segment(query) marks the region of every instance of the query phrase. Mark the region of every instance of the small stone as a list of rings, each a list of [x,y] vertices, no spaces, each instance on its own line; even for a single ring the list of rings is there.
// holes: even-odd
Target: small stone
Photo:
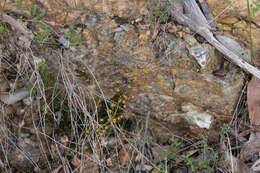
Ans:
[[[204,112],[203,110],[199,110],[199,108],[194,105],[191,104],[187,104],[182,106],[182,110],[186,112],[184,118],[194,124],[201,128],[204,128],[209,129],[213,121],[213,118],[214,116],[208,112]]]
[[[198,46],[194,46],[190,48],[189,47],[189,52],[197,61],[203,70],[205,68],[207,64],[209,51],[208,49],[201,46],[202,45],[196,45]]]

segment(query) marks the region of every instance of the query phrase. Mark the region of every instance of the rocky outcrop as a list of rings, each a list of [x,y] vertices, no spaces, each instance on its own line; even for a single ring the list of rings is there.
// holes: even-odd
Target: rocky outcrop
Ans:
[[[244,76],[237,67],[230,65],[223,64],[222,56],[213,47],[206,43],[196,40],[195,35],[186,28],[172,24],[163,23],[159,25],[156,23],[148,23],[144,16],[149,14],[149,1],[123,1],[107,0],[67,1],[66,9],[60,6],[59,1],[49,0],[39,0],[43,8],[42,9],[46,14],[45,22],[53,26],[63,23],[68,25],[75,24],[73,25],[81,24],[81,34],[84,44],[79,47],[71,59],[76,65],[75,70],[88,74],[90,69],[99,82],[92,85],[84,86],[87,88],[96,88],[98,92],[102,91],[108,99],[112,99],[115,95],[120,94],[125,96],[124,110],[132,112],[142,115],[150,115],[160,121],[168,122],[177,125],[181,121],[187,122],[188,126],[192,126],[209,129],[218,122],[231,117],[235,105],[244,81]],[[226,74],[220,77],[212,73],[222,67],[225,66]],[[75,7],[78,10],[68,10]]]
[[[86,8],[92,7],[93,12],[89,11],[80,13],[81,20],[86,26],[82,33],[82,38],[86,39],[88,53],[83,55],[82,63],[91,67],[99,82],[101,88],[107,97],[111,99],[116,93],[122,93],[128,97],[126,101],[126,110],[145,115],[149,114],[160,120],[177,124],[180,119],[184,119],[188,123],[203,128],[209,128],[218,120],[231,116],[242,86],[244,78],[243,74],[238,72],[237,67],[231,67],[224,77],[217,77],[213,75],[213,71],[218,69],[221,64],[221,57],[211,45],[205,43],[201,44],[194,38],[193,33],[184,33],[183,39],[175,33],[168,33],[163,31],[162,28],[157,29],[158,35],[154,37],[156,30],[156,24],[148,24],[142,19],[143,22],[135,23],[130,21],[135,21],[136,17],[142,15],[142,11],[147,8],[145,0],[137,3],[130,1],[86,1],[78,2],[76,5]],[[50,9],[55,8],[49,5],[52,1],[43,2]],[[112,17],[118,16],[121,20],[126,19],[124,23]],[[72,20],[68,20],[68,23],[76,23]],[[85,16],[84,20],[81,16]]]
[[[183,120],[192,125],[202,128],[208,129],[218,122],[231,116],[242,86],[244,81],[244,76],[237,67],[230,65],[227,68],[227,74],[222,77],[213,76],[213,71],[218,70],[222,63],[221,56],[213,47],[206,43],[200,44],[194,37],[192,33],[184,33],[184,37],[180,37],[175,33],[168,33],[159,28],[159,33],[153,41],[154,32],[156,25],[152,24],[150,25],[139,23],[129,23],[121,24],[110,18],[100,13],[86,15],[98,15],[99,19],[93,24],[87,24],[82,34],[87,43],[88,53],[83,55],[82,63],[91,67],[99,82],[100,87],[107,97],[111,99],[117,94],[123,94],[127,97],[125,105],[126,111],[130,111],[139,114],[144,115],[148,114],[160,121],[169,122],[176,125]]]

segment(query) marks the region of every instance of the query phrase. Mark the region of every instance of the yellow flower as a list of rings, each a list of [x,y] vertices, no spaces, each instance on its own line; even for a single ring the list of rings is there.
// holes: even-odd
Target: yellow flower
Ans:
[[[118,118],[117,116],[117,121],[119,121],[124,117],[120,116]]]
[[[86,135],[87,134],[91,134],[91,131],[89,130],[85,130]]]
[[[117,92],[120,92],[120,88],[115,88],[116,93]]]

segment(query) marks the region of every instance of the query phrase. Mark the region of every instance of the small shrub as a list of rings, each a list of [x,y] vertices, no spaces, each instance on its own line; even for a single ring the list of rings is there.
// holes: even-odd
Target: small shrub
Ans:
[[[172,163],[168,165],[167,170],[166,170],[165,166],[161,163],[157,166],[157,170],[158,168],[161,172],[165,172],[167,173],[167,171],[177,167],[181,162],[190,167],[193,173],[194,172],[209,172],[213,170],[216,165],[216,162],[218,162],[220,157],[219,158],[219,153],[209,146],[208,141],[208,137],[203,135],[200,147],[201,148],[200,150],[196,150],[182,151],[185,145],[183,141],[176,138],[171,139],[170,142],[172,148],[172,152],[163,151],[162,154],[166,156],[167,156]],[[194,153],[197,153],[202,156],[203,156],[203,158],[192,156],[196,154]]]
[[[168,21],[170,16],[169,10],[170,4],[169,2],[164,2],[159,4],[162,4],[158,7],[152,10],[152,11],[151,15],[150,15],[146,17],[146,21],[149,23],[159,22],[160,23],[164,23]]]

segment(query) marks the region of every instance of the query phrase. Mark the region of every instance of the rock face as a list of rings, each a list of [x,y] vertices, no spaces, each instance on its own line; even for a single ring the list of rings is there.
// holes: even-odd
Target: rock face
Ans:
[[[260,32],[259,28],[260,24],[260,12],[257,6],[260,4],[259,0],[233,0],[229,1],[223,0],[206,0],[214,15],[217,16],[217,21],[219,22],[218,26],[223,30],[230,33],[239,38],[247,42],[247,47],[250,48],[255,58],[253,62],[259,65],[260,63],[260,50],[258,45],[260,45]]]
[[[59,2],[54,0],[39,0],[42,6],[42,10],[48,14],[45,19],[46,23],[54,26],[63,23],[70,25],[75,25],[80,24],[84,25],[81,34],[84,44],[77,52],[78,56],[70,59],[78,65],[77,71],[88,73],[91,69],[98,82],[97,91],[102,91],[108,99],[112,99],[116,94],[122,94],[126,96],[125,103],[125,109],[140,115],[150,115],[160,121],[170,122],[172,124],[178,125],[182,121],[187,122],[188,127],[189,125],[208,129],[218,122],[231,116],[242,86],[244,81],[244,76],[236,67],[229,65],[226,76],[218,77],[213,75],[213,71],[218,70],[223,64],[221,55],[211,46],[205,43],[199,43],[195,38],[193,33],[175,31],[171,28],[181,28],[181,26],[162,24],[159,25],[155,23],[149,24],[142,15],[150,15],[148,12],[150,1],[146,0],[131,1],[125,0],[89,0],[67,1],[68,7],[79,9],[71,11],[67,8],[61,8]],[[174,32],[168,33],[166,27]],[[55,22],[49,22],[54,19]]]
[[[125,105],[126,111],[130,111],[140,115],[150,115],[158,120],[181,126],[182,122],[186,122],[187,126],[192,126],[209,129],[221,120],[226,119],[231,116],[242,86],[244,81],[244,75],[238,71],[236,67],[230,65],[227,74],[223,77],[217,77],[213,75],[213,71],[219,69],[222,63],[221,56],[213,47],[205,43],[201,44],[194,38],[193,34],[184,33],[182,38],[177,33],[167,33],[163,28],[167,27],[167,24],[162,24],[158,28],[158,24],[148,24],[143,17],[138,22],[134,22],[138,16],[146,14],[148,1],[120,1],[110,0],[106,1],[78,1],[74,4],[67,2],[71,7],[76,6],[85,9],[91,8],[91,10],[78,11],[78,13],[68,13],[66,20],[67,24],[74,24],[81,23],[85,25],[82,33],[82,37],[86,44],[80,56],[80,62],[82,66],[87,66],[93,71],[99,83],[99,86],[108,99],[112,99],[116,94],[122,94],[126,96]],[[52,14],[59,14],[60,16],[65,14],[55,8],[56,1],[41,1]],[[88,74],[88,70],[80,69]],[[57,23],[61,22],[57,19]]]

